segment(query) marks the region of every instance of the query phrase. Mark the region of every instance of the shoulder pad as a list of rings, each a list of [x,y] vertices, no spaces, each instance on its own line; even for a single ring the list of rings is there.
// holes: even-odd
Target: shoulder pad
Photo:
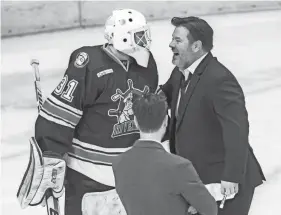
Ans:
[[[73,52],[71,55],[72,62],[76,68],[82,68],[86,66],[87,65],[90,71],[92,71],[104,65],[104,54],[102,50],[102,45],[97,45],[99,46],[85,46],[78,49],[74,51]]]
[[[71,55],[71,59],[70,63],[73,63],[76,68],[82,68],[86,66],[89,62],[90,60],[88,47],[82,47],[78,49],[74,50]]]

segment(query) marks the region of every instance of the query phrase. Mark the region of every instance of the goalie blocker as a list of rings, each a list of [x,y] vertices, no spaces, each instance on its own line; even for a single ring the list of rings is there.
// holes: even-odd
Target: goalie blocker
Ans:
[[[29,163],[17,193],[17,197],[20,204],[21,208],[25,208],[28,206],[33,206],[41,204],[45,205],[44,198],[47,195],[51,195],[55,198],[58,198],[62,196],[64,191],[64,181],[66,169],[66,164],[65,159],[56,153],[50,152],[46,152],[42,153],[34,137],[30,138],[30,156]]]

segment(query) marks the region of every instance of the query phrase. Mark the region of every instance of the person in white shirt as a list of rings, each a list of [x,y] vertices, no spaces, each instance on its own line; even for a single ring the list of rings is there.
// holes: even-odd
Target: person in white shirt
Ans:
[[[224,207],[219,210],[219,215],[247,215],[251,204],[255,188],[262,183],[265,178],[258,162],[248,141],[249,127],[248,114],[246,108],[244,95],[242,89],[234,75],[212,55],[211,51],[213,47],[213,30],[209,24],[203,19],[196,17],[187,17],[183,18],[175,17],[170,21],[175,27],[170,45],[173,55],[172,62],[175,66],[170,77],[166,83],[160,87],[160,91],[166,95],[169,107],[171,109],[170,138],[170,146],[171,152],[188,159],[192,162],[195,168],[204,184],[219,184],[220,193],[227,198],[236,194],[231,200],[226,200]]]

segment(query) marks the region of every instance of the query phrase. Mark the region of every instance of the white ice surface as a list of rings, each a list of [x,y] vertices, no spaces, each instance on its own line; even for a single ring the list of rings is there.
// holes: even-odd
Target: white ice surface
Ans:
[[[281,214],[280,206],[281,200],[281,131],[280,121],[281,117],[281,59],[280,55],[281,45],[281,11],[273,11],[271,12],[262,12],[213,16],[203,17],[211,24],[215,33],[213,54],[235,74],[242,86],[245,92],[250,124],[250,142],[267,178],[267,183],[257,188],[253,201],[250,215],[272,215]],[[1,61],[1,107],[2,111],[1,130],[1,193],[2,215],[46,215],[46,208],[32,207],[21,210],[16,198],[16,193],[28,161],[29,146],[28,139],[33,133],[34,121],[36,116],[35,99],[32,74],[29,63],[32,58],[40,59],[40,70],[42,77],[42,86],[45,94],[49,94],[59,81],[67,64],[70,53],[75,49],[84,45],[95,45],[104,42],[102,28],[84,29],[6,39],[2,40]],[[157,62],[160,75],[160,84],[166,81],[173,67],[171,60],[172,54],[168,47],[173,29],[168,19],[163,21],[152,22],[152,35],[153,41],[152,50]]]

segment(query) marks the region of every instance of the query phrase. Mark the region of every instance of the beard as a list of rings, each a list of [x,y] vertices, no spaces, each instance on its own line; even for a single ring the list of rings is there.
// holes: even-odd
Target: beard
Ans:
[[[184,60],[179,56],[181,55],[176,55],[174,54],[172,58],[172,63],[179,68],[184,68],[186,64],[186,62],[184,62]]]
[[[181,69],[185,69],[189,67],[194,61],[193,61],[189,59],[186,58],[188,57],[183,57],[180,55],[179,54],[177,55],[174,54],[172,58],[172,63],[176,66]]]
[[[180,62],[180,56],[177,54],[173,54],[172,59],[172,63],[177,66]]]

